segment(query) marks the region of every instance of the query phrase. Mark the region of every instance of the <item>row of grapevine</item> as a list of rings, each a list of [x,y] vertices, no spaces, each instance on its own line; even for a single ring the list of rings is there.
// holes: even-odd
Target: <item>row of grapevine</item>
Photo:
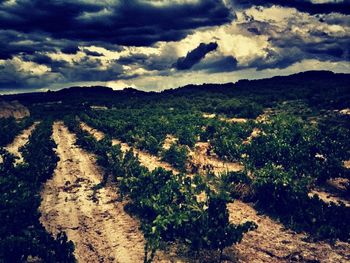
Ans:
[[[230,146],[235,145],[239,148],[243,140],[247,138],[253,129],[253,122],[243,123],[238,126],[233,123],[228,123],[220,120],[219,118],[209,119],[204,118],[201,113],[193,113],[189,111],[169,110],[155,108],[152,112],[149,108],[144,110],[138,109],[115,110],[97,113],[92,111],[89,111],[81,115],[83,121],[108,135],[134,146],[136,148],[147,151],[151,154],[155,155],[170,163],[176,168],[182,171],[186,171],[189,166],[190,161],[189,156],[189,151],[198,141],[205,142],[210,141],[214,152],[223,159],[234,161],[240,158],[238,148],[233,152],[228,152],[233,148]],[[163,148],[165,138],[170,135],[177,139],[167,150]],[[238,132],[241,139],[235,138]],[[238,131],[233,133],[232,130]]]
[[[349,171],[343,167],[343,160],[350,159],[350,149],[348,141],[349,132],[346,128],[334,127],[327,125],[320,121],[316,124],[311,124],[301,119],[287,115],[278,115],[267,122],[262,123],[249,122],[245,123],[228,123],[214,119],[206,120],[203,128],[198,135],[204,140],[209,140],[214,151],[220,158],[232,161],[239,161],[245,164],[247,171],[255,177],[244,179],[242,184],[242,175],[237,179],[229,179],[236,182],[234,186],[230,185],[233,190],[240,185],[247,185],[247,181],[251,181],[242,197],[257,201],[260,208],[271,215],[279,217],[287,225],[294,229],[307,231],[317,238],[340,238],[345,241],[348,237],[347,225],[340,222],[340,218],[348,218],[348,208],[340,206],[326,204],[315,197],[310,199],[308,193],[315,184],[322,184],[327,180],[333,177],[347,177]],[[185,149],[180,146],[174,145],[160,156],[180,170],[185,171],[186,156]],[[85,120],[94,126],[103,130],[108,134],[113,135],[114,126],[110,126],[111,118],[120,118],[109,113],[104,113],[105,118],[97,120],[93,113],[91,118],[85,115]],[[250,136],[254,129],[259,131],[256,137]],[[149,113],[143,112],[143,117],[148,120]],[[342,217],[332,218],[332,213],[336,213]],[[137,128],[139,124],[137,120],[133,125]],[[178,129],[184,128],[180,121]],[[233,191],[232,196],[240,196]],[[294,209],[290,209],[290,204],[294,204]]]
[[[184,174],[175,175],[169,171],[159,168],[151,172],[141,165],[131,150],[123,154],[119,145],[111,146],[111,142],[106,138],[98,142],[80,129],[78,121],[72,118],[67,118],[65,122],[69,129],[77,134],[77,143],[86,149],[95,153],[98,158],[98,163],[104,167],[106,174],[113,177],[118,183],[122,196],[126,196],[131,200],[127,207],[128,211],[138,216],[146,240],[145,253],[145,262],[152,262],[156,251],[165,242],[178,242],[187,244],[193,250],[198,251],[202,249],[218,250],[222,252],[224,248],[241,241],[244,233],[257,227],[252,221],[239,225],[229,224],[227,206],[227,197],[224,193],[215,191],[205,185],[201,176],[196,176],[192,179]],[[205,200],[201,201],[197,200],[197,196],[202,193],[206,195]]]
[[[0,118],[0,125],[1,129],[0,130],[0,147],[3,147],[12,142],[17,135],[24,129],[28,127],[33,124],[33,119],[31,118],[26,118],[18,122],[12,117],[10,118]]]
[[[236,157],[244,163],[246,168],[244,172],[236,173],[231,173],[225,176],[227,187],[233,196],[247,198],[256,202],[256,207],[277,218],[286,225],[298,231],[304,231],[309,233],[316,239],[340,239],[346,241],[350,240],[350,227],[348,223],[350,219],[350,208],[332,203],[328,204],[321,200],[317,196],[309,197],[308,193],[314,186],[322,184],[327,180],[333,177],[348,177],[349,171],[343,167],[343,161],[350,158],[349,144],[345,138],[349,135],[349,131],[337,128],[337,133],[325,132],[323,126],[309,124],[297,118],[283,115],[279,115],[258,126],[260,133],[248,143],[229,147],[228,157],[231,152],[236,151]],[[236,185],[245,185],[245,192],[240,192]],[[234,130],[232,134],[238,134]]]
[[[55,239],[46,231],[39,221],[40,215],[38,208],[41,202],[40,193],[42,183],[51,177],[56,166],[58,159],[53,149],[56,145],[51,138],[52,127],[52,122],[48,121],[43,121],[34,131],[30,137],[28,143],[21,149],[25,162],[21,164],[14,166],[14,156],[1,149],[0,153],[3,161],[0,165],[0,187],[1,191],[0,204],[0,236],[2,237],[0,241],[0,262],[25,262],[29,261],[52,262],[75,262],[73,251],[74,247],[72,243],[67,241],[67,236],[63,233],[59,233]]]

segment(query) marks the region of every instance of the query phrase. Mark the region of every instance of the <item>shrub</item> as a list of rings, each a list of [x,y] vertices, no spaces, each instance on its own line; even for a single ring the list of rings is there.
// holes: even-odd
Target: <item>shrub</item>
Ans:
[[[175,144],[172,144],[169,149],[164,151],[162,159],[167,162],[171,164],[177,169],[178,169],[183,172],[187,171],[186,170],[186,166],[188,159],[188,149],[184,146],[179,146]]]

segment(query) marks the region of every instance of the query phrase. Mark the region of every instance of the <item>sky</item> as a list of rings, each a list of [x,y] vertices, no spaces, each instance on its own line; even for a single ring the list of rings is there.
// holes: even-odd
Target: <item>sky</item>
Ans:
[[[117,90],[126,87],[132,87],[148,91],[157,91],[190,84],[235,82],[240,79],[252,79],[283,75],[309,70],[330,70],[336,72],[350,73],[350,0],[137,0],[0,0],[0,94],[37,91],[55,90],[71,86],[81,86],[104,85]]]

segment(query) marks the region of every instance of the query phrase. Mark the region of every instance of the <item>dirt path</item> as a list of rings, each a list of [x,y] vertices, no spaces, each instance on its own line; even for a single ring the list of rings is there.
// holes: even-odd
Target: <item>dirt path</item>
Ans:
[[[190,151],[191,163],[198,168],[198,173],[205,173],[209,170],[213,171],[216,174],[227,172],[235,172],[240,171],[244,168],[242,164],[238,162],[230,162],[221,160],[217,157],[208,155],[207,153],[210,146],[208,142],[196,142],[194,149]]]
[[[309,196],[311,196],[315,194],[317,194],[321,200],[328,203],[332,202],[337,204],[342,203],[346,204],[345,205],[345,206],[350,207],[350,202],[349,197],[347,193],[347,189],[349,182],[349,178],[343,178],[337,177],[339,178],[332,178],[328,180],[327,181],[324,185],[316,188],[312,190],[309,194]]]
[[[14,155],[19,158],[16,161],[16,163],[20,163],[23,162],[23,158],[21,153],[19,150],[21,147],[25,145],[28,141],[29,137],[32,133],[35,128],[39,123],[40,122],[36,122],[28,128],[22,131],[22,133],[17,136],[16,137],[12,143],[5,147],[5,151],[6,150]]]
[[[339,194],[328,191],[323,189],[320,189],[316,188],[318,189],[313,189],[309,194],[310,197],[314,195],[318,195],[319,198],[323,201],[327,203],[331,203],[332,202],[336,204],[338,204],[343,203],[346,207],[350,207],[350,200],[344,198],[340,196],[339,195]]]
[[[104,138],[104,136],[105,136],[103,132],[99,131],[96,129],[95,129],[83,122],[81,122],[80,125],[81,129],[87,132],[94,137],[95,137],[96,140],[100,140]]]
[[[345,161],[342,163],[344,163],[344,167],[348,169],[350,169],[350,160]]]
[[[245,123],[249,120],[246,118],[233,118],[235,117],[230,118],[217,116],[217,114],[213,113],[204,113],[203,112],[202,117],[208,119],[212,119],[216,117],[219,117],[219,120],[224,122],[231,123]]]
[[[284,228],[283,225],[278,223],[267,216],[258,214],[254,208],[248,204],[236,200],[228,205],[230,216],[230,221],[237,224],[247,221],[253,221],[258,224],[258,228],[245,234],[242,242],[235,246],[239,253],[241,262],[264,262],[268,263],[275,262],[322,262],[327,263],[332,262],[337,263],[350,261],[350,243],[338,242],[334,245],[323,242],[310,243],[306,241],[306,236],[303,234],[297,234],[290,230]]]
[[[162,161],[156,156],[152,155],[148,153],[132,147],[133,152],[138,156],[138,158],[141,164],[147,168],[148,170],[152,171],[159,167],[161,167],[168,171],[171,171],[176,174],[180,172],[179,171],[171,166],[171,165],[167,163]],[[112,142],[113,145],[121,145],[121,148],[123,152],[130,150],[131,148],[128,144],[122,142],[116,139],[113,139]]]
[[[42,214],[41,221],[47,230],[55,235],[59,231],[65,231],[69,239],[75,243],[75,256],[79,262],[143,262],[144,237],[139,230],[139,224],[137,220],[129,216],[124,210],[124,204],[118,201],[118,195],[115,189],[108,187],[98,190],[94,197],[92,187],[101,181],[101,173],[96,164],[93,156],[75,146],[75,135],[69,132],[62,122],[55,122],[53,129],[53,137],[57,145],[57,153],[60,159],[52,179],[46,183],[42,192],[42,202],[40,208]]]

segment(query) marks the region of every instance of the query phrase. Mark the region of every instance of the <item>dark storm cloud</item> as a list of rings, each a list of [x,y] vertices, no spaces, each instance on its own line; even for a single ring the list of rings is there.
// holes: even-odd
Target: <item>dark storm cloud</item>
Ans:
[[[169,69],[173,66],[171,66],[176,58],[172,56],[176,54],[170,54],[167,52],[163,52],[163,54],[150,56],[142,53],[130,54],[131,55],[121,57],[117,60],[119,64],[126,65],[134,65],[139,66],[147,70],[152,71],[161,71]]]
[[[229,10],[221,0],[206,0],[190,3],[159,6],[146,1],[136,0],[120,1],[113,5],[99,2],[70,1],[36,0],[17,0],[16,4],[10,5],[3,1],[0,5],[1,12],[0,23],[2,29],[9,29],[27,33],[42,32],[56,38],[83,41],[99,41],[123,45],[147,46],[159,41],[175,41],[183,38],[194,29],[201,27],[219,25],[229,22],[233,18]]]
[[[258,71],[266,69],[281,69],[286,68],[291,65],[297,62],[307,58],[308,57],[297,48],[290,48],[287,53],[284,49],[278,51],[270,49],[266,49],[267,54],[265,58],[258,57],[252,61],[250,62],[248,67],[256,68]],[[243,68],[247,68],[247,66],[245,67],[241,67]]]
[[[83,49],[84,53],[88,56],[92,56],[99,57],[104,55],[100,53],[95,51],[91,51],[87,49]]]
[[[124,78],[121,73],[124,73],[122,66],[116,61],[110,61],[107,66],[103,66],[102,62],[97,58],[95,60],[94,56],[90,57],[86,56],[79,60],[73,60],[70,64],[66,61],[62,60],[55,60],[45,54],[35,53],[36,54],[22,56],[23,61],[28,61],[34,62],[38,64],[47,66],[51,68],[51,72],[59,75],[63,79],[67,81],[108,81],[113,80],[117,78]]]
[[[349,53],[350,39],[347,37],[339,37],[335,40],[333,36],[325,34],[321,37],[319,32],[309,32],[309,36],[306,40],[305,37],[293,35],[288,32],[283,32],[281,37],[271,37],[270,41],[274,46],[279,48],[287,53],[289,49],[294,48],[298,49],[300,52],[299,59],[314,58],[322,60],[329,60],[334,61],[345,60],[349,60]],[[318,39],[317,42],[311,41],[314,39]]]
[[[122,74],[124,73],[123,67],[115,61],[110,61],[108,65],[104,66],[102,62],[98,59],[92,58],[86,56],[82,59],[78,61],[73,61],[73,62],[62,67],[57,68],[57,72],[61,74],[64,78],[70,81],[107,81],[114,80],[118,78],[123,78]]]
[[[11,30],[1,30],[1,23],[0,26],[0,59],[6,59],[10,58],[14,55],[21,54],[32,54],[36,51],[53,51],[55,50],[54,46],[46,44],[44,37],[34,33],[31,35],[24,34]]]
[[[232,56],[225,56],[227,57],[223,57],[212,59],[207,61],[203,61],[199,64],[196,65],[191,69],[196,70],[203,70],[209,73],[228,72],[234,71],[237,70],[237,63],[238,63],[237,59]]]
[[[335,1],[329,1],[326,3],[314,3],[309,0],[232,0],[232,2],[236,4],[245,8],[255,5],[260,6],[265,6],[278,5],[286,7],[296,8],[298,10],[302,12],[306,12],[312,14],[326,14],[334,12],[345,14],[350,14],[350,0],[339,1],[333,0]]]
[[[2,63],[0,63],[0,89],[10,89],[23,88],[28,89],[42,87],[50,83],[61,80],[61,75],[51,72],[46,72],[42,70],[41,73],[34,74],[36,73],[31,72],[36,65],[31,62],[25,62],[30,64],[25,67],[21,68],[18,70],[21,65],[23,66],[19,59],[15,58],[16,59],[6,60]]]
[[[49,67],[50,67],[52,72],[59,73],[61,69],[65,67],[69,67],[69,63],[67,61],[61,60],[54,60],[50,57],[44,54],[38,53],[37,53],[30,55],[26,55],[22,56],[23,61],[27,61],[28,62],[30,61],[36,63],[40,65],[45,65]]]
[[[212,42],[208,44],[202,43],[196,48],[188,53],[185,57],[179,58],[175,64],[174,65],[175,68],[179,70],[187,70],[191,68],[193,66],[201,61],[206,55],[208,53],[217,49],[218,45],[216,42]]]
[[[0,0],[0,87],[22,88],[45,87],[55,83],[121,80],[141,76],[151,76],[155,78],[174,74],[174,70],[202,71],[208,73],[229,72],[242,69],[253,68],[260,70],[285,68],[297,62],[309,59],[320,61],[342,62],[350,60],[349,50],[350,42],[348,31],[350,7],[350,0],[323,4],[311,3],[311,0],[231,0],[233,5],[229,4],[230,0],[172,1],[128,0],[95,1],[89,0],[24,0],[6,1]],[[194,41],[198,47],[188,53],[185,57],[179,58],[177,52],[183,43],[176,43],[191,34],[195,34],[184,41]],[[248,54],[241,52],[244,40],[231,43],[221,41],[235,41],[235,35],[247,40],[247,49],[251,43],[258,46]],[[275,20],[263,12],[271,5],[283,6],[272,11],[281,13],[281,18]],[[235,20],[235,10],[240,13],[239,21],[229,24]],[[257,10],[245,11],[244,9],[255,5]],[[212,41],[217,41],[221,48],[215,43],[203,44]],[[282,7],[293,7],[298,10],[291,10]],[[170,43],[155,43],[162,40]],[[143,48],[129,47],[135,45]],[[260,44],[267,49],[262,50]],[[215,50],[211,55],[205,56]],[[221,25],[220,30],[216,30]]]
[[[123,65],[127,65],[134,64],[144,63],[148,58],[148,56],[144,54],[140,53],[136,54],[134,54],[130,56],[126,56],[120,57],[117,62]]]
[[[8,59],[14,56],[19,55],[24,55],[33,54],[36,52],[56,52],[61,51],[67,54],[76,54],[79,50],[78,43],[70,40],[62,39],[55,39],[49,38],[47,34],[37,33],[39,32],[31,33],[23,33],[12,30],[1,30],[1,24],[0,26],[0,59]]]
[[[76,46],[67,46],[61,49],[62,54],[63,53],[68,54],[76,54],[79,50],[80,49]]]

